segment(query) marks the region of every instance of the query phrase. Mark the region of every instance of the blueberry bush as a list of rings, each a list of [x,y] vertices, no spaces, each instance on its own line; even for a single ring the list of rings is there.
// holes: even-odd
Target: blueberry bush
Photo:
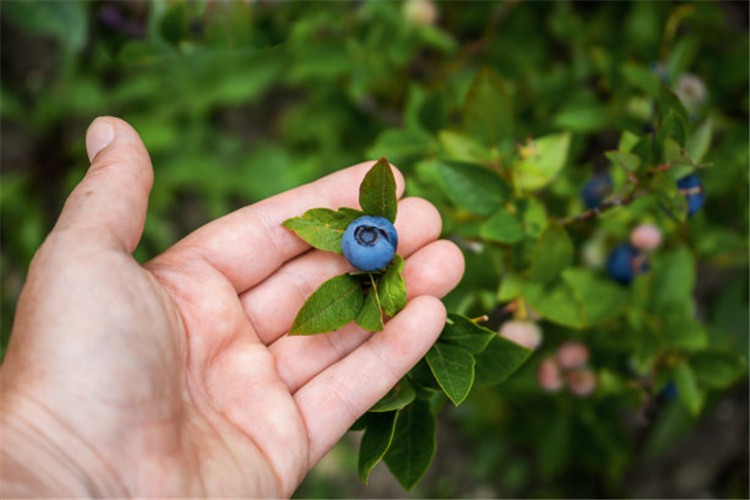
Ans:
[[[8,343],[16,301],[28,264],[87,165],[82,136],[93,117],[105,113],[127,119],[141,134],[153,160],[156,180],[138,260],[148,259],[200,225],[227,212],[360,161],[384,157],[406,175],[408,196],[423,196],[439,208],[445,236],[463,248],[467,266],[463,282],[444,301],[451,315],[437,344],[394,390],[365,416],[299,488],[299,497],[389,496],[446,497],[748,497],[748,107],[748,5],[744,2],[435,2],[430,0],[322,2],[215,1],[93,2],[66,0],[0,3],[2,163],[0,194],[1,350]],[[351,222],[358,209],[342,214],[316,214],[334,223]],[[384,272],[398,282],[399,255]],[[393,220],[396,206],[376,214]],[[360,321],[369,325],[381,321],[372,314]],[[304,213],[294,229],[304,232]]]

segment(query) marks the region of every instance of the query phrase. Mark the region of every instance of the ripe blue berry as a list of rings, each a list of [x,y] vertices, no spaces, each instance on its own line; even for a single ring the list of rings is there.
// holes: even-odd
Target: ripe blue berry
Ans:
[[[382,270],[389,265],[395,254],[398,243],[398,234],[390,221],[382,217],[372,216],[363,216],[354,220],[347,228],[342,238],[342,251],[347,261],[355,267],[363,271],[370,272]]]
[[[622,243],[613,249],[608,258],[607,263],[607,270],[611,278],[622,285],[628,285],[634,280],[637,275],[645,272],[650,269],[650,263],[647,255],[643,253],[628,243]]]
[[[591,209],[599,206],[602,202],[613,190],[613,182],[608,172],[594,174],[584,185],[581,190],[581,196],[587,208]]]
[[[682,178],[677,181],[677,186],[679,190],[686,198],[688,209],[688,216],[692,216],[696,212],[701,209],[705,202],[705,193],[700,179],[696,174],[691,174]]]

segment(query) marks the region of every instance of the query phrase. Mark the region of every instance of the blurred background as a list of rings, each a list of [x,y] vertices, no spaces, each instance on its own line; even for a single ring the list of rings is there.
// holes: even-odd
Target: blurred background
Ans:
[[[79,2],[62,0],[0,3],[0,168],[0,208],[1,350],[8,344],[16,301],[30,260],[56,218],[68,192],[81,178],[87,165],[83,134],[94,117],[104,114],[125,118],[139,131],[151,155],[156,175],[145,232],[135,258],[145,261],[212,218],[352,164],[385,155],[407,175],[408,194],[428,197],[443,213],[446,236],[461,242],[467,250],[467,274],[461,286],[445,300],[449,310],[475,314],[492,313],[495,329],[503,317],[497,288],[501,276],[488,255],[472,247],[471,217],[454,207],[435,179],[428,161],[451,148],[443,131],[459,127],[462,101],[475,74],[486,64],[503,78],[512,98],[519,140],[566,129],[574,135],[565,174],[544,197],[547,209],[566,216],[582,210],[579,187],[607,161],[602,152],[616,148],[622,130],[642,131],[649,126],[651,101],[642,88],[643,72],[654,74],[676,91],[695,120],[712,119],[713,139],[705,159],[714,167],[701,172],[708,204],[679,235],[689,243],[696,265],[695,312],[711,344],[748,356],[748,2],[521,2],[229,1]],[[364,487],[356,476],[358,434],[350,433],[313,471],[297,492],[297,497],[464,498],[501,497],[534,498],[652,497],[675,498],[748,498],[748,387],[746,370],[710,390],[699,416],[693,416],[670,391],[606,390],[603,367],[628,348],[599,340],[612,332],[574,332],[542,322],[546,342],[519,373],[501,387],[478,387],[459,408],[445,407],[439,414],[437,457],[424,479],[412,492],[405,492],[381,464]],[[543,391],[536,379],[541,360],[569,337],[585,342],[601,384],[591,397]],[[575,234],[577,242],[591,240],[592,235]]]

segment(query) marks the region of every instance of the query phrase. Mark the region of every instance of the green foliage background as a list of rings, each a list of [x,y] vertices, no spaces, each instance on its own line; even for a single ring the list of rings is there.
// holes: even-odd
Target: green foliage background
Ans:
[[[573,327],[569,308],[597,304],[600,296],[579,297],[572,306],[566,294],[523,292],[541,314],[545,341],[521,371],[503,385],[476,388],[461,406],[441,409],[436,463],[411,495],[419,497],[498,496],[525,497],[709,496],[748,497],[747,375],[744,365],[748,348],[748,9],[744,2],[439,2],[437,23],[419,23],[411,2],[1,2],[2,71],[0,98],[2,181],[0,186],[2,349],[10,336],[14,306],[30,260],[87,164],[83,138],[88,123],[101,113],[125,118],[140,132],[152,156],[156,177],[144,236],[135,256],[145,261],[202,224],[229,211],[358,162],[385,155],[408,176],[407,194],[425,196],[442,210],[445,234],[466,249],[467,271],[461,286],[446,299],[449,310],[473,316],[489,313],[492,328],[509,317],[504,307],[518,298],[518,275],[539,237],[550,238],[550,254],[532,264],[530,274],[545,281],[563,271],[540,262],[576,264],[562,275],[568,284],[595,283],[602,296],[622,297],[594,262],[642,220],[654,221],[665,231],[666,243],[653,255],[653,272],[636,282],[623,301],[627,308],[588,325]],[[686,71],[702,78],[708,90],[707,101],[691,111],[691,133],[711,120],[701,176],[708,199],[704,209],[684,223],[656,213],[646,200],[611,210],[595,219],[567,226],[572,252],[552,233],[541,234],[548,218],[567,218],[584,211],[577,192],[592,172],[610,169],[619,189],[626,181],[627,156],[607,157],[606,152],[622,149],[625,130],[638,137],[654,126],[659,72],[669,87]],[[590,398],[542,392],[534,377],[541,358],[571,337],[588,343],[600,384]],[[356,484],[356,453],[345,440],[301,487],[299,496],[404,496],[387,476],[373,474],[368,490]],[[490,167],[522,153],[526,144],[547,159],[523,168],[518,208],[525,215],[522,232],[493,187],[486,168],[466,179],[466,168],[441,162],[446,159]],[[643,365],[665,366],[652,381],[642,378]],[[660,390],[673,378],[680,394],[674,399]],[[486,77],[468,98],[470,84],[483,71]],[[486,112],[487,126],[476,126]]]

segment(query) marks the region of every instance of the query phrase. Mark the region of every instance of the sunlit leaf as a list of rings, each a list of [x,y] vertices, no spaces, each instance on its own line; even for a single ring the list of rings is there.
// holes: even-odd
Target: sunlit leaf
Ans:
[[[397,209],[396,182],[391,167],[385,157],[382,157],[367,173],[360,186],[359,202],[362,209],[367,215],[379,216],[387,219],[392,222],[395,222]]]
[[[348,275],[344,274],[335,277],[323,283],[307,300],[300,310],[290,330],[290,335],[303,335],[325,333],[337,330],[354,320],[361,310],[364,300],[360,282]]]
[[[436,379],[445,393],[457,407],[466,397],[471,389],[474,379],[474,368],[475,360],[473,355],[467,350],[456,345],[438,342],[430,348],[426,355],[426,360]]]

